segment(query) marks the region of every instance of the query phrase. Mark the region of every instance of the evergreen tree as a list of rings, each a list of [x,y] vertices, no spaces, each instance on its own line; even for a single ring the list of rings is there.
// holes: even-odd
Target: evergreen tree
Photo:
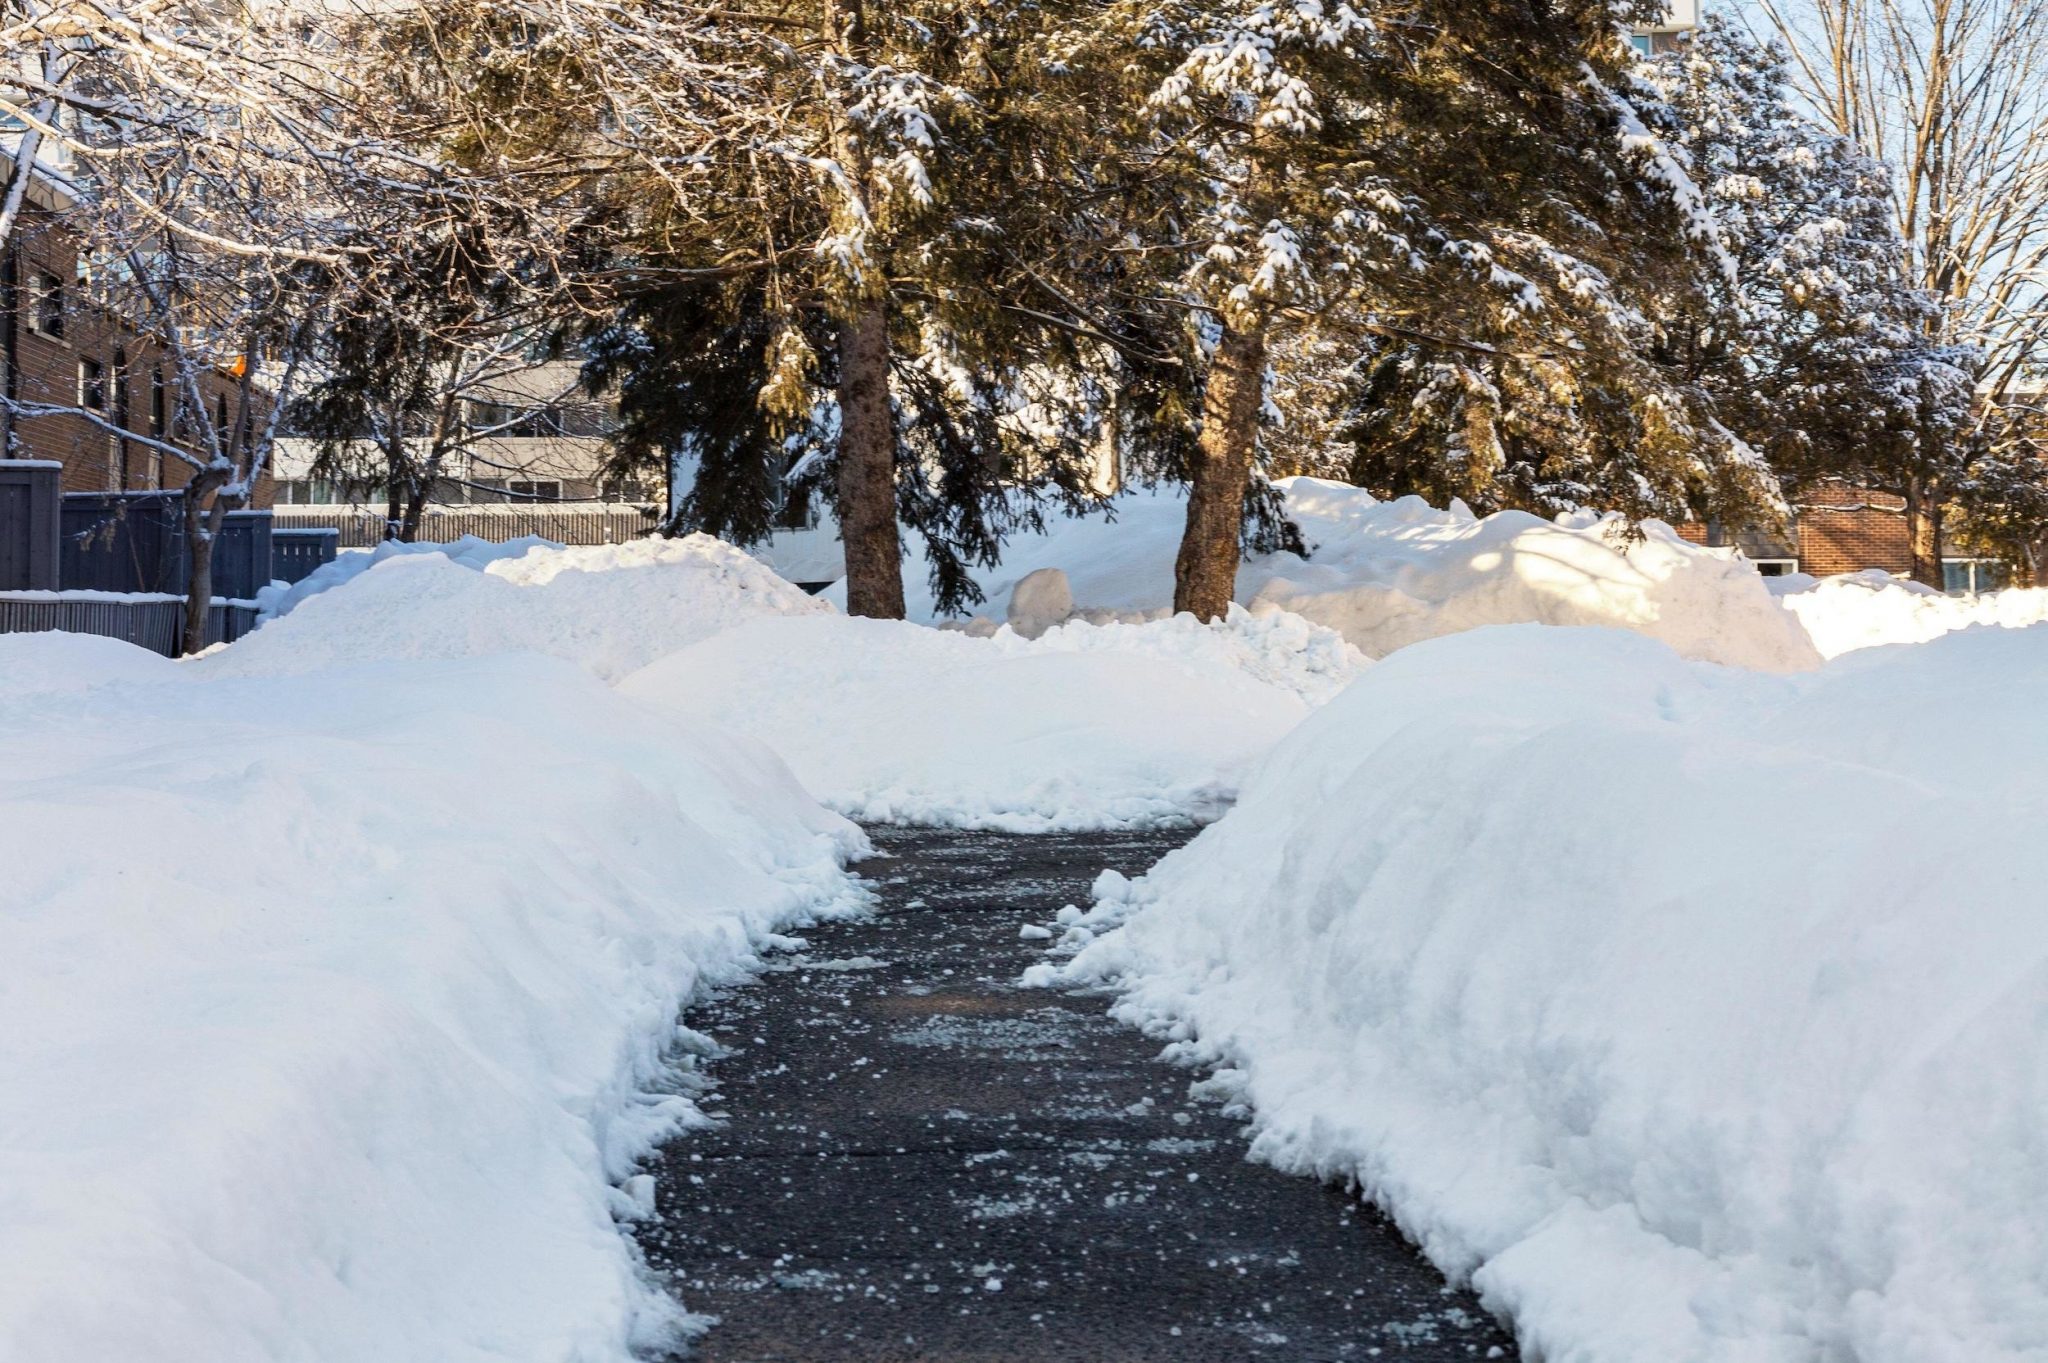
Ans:
[[[520,18],[521,32],[506,78],[489,87],[494,119],[603,167],[602,189],[618,231],[609,285],[617,306],[590,328],[590,382],[617,392],[626,423],[621,457],[646,465],[688,454],[698,471],[672,522],[749,542],[769,529],[793,470],[833,505],[844,541],[851,613],[902,616],[900,520],[924,536],[936,595],[949,608],[977,598],[968,566],[993,561],[1004,534],[1041,517],[1047,500],[1073,509],[1087,504],[1097,413],[1087,405],[1065,409],[1051,425],[1032,391],[1048,370],[1078,372],[1111,343],[1052,302],[1062,290],[1032,266],[1055,258],[1064,189],[1038,124],[1065,114],[1041,98],[1032,48],[1054,11],[1035,3],[980,5],[814,0],[771,14],[705,10],[664,0],[628,7],[572,0]],[[503,33],[504,11],[482,5],[474,31]],[[597,111],[580,126],[558,121],[562,104]],[[475,48],[494,57],[509,45],[498,37]]]
[[[1772,495],[1762,465],[1712,419],[1706,402],[1654,360],[1660,334],[1652,302],[1695,293],[1703,259],[1725,269],[1711,212],[1688,176],[1653,90],[1633,80],[1618,23],[1648,17],[1657,6],[1577,0],[1542,7],[1512,0],[1381,0],[1359,5],[1120,0],[1071,35],[1061,56],[1077,87],[1128,111],[1110,154],[1156,293],[1193,314],[1205,361],[1198,451],[1193,461],[1188,527],[1176,569],[1176,608],[1214,619],[1231,599],[1245,498],[1259,464],[1271,366],[1327,349],[1304,341],[1351,335],[1366,354],[1357,389],[1378,406],[1362,439],[1389,445],[1430,437],[1467,486],[1491,486],[1518,460],[1571,498],[1641,515],[1670,514],[1698,502],[1740,506]]]
[[[1890,172],[1851,141],[1818,125],[1795,107],[1783,50],[1759,43],[1722,16],[1711,16],[1679,53],[1661,61],[1656,76],[1681,120],[1680,142],[1691,155],[1739,268],[1732,280],[1716,281],[1714,313],[1672,319],[1673,361],[1712,396],[1724,421],[1762,452],[1793,493],[1818,480],[1844,477],[1870,488],[1907,494],[1917,487],[1940,487],[1952,498],[1972,488],[2017,493],[2012,480],[1985,463],[1973,411],[1975,353],[1942,343],[1944,301],[1917,284],[1893,214]],[[1938,508],[1930,508],[1914,552],[1916,576],[1940,586]]]

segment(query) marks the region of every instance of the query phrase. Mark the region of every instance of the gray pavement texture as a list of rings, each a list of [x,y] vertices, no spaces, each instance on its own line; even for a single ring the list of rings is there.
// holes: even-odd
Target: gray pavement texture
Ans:
[[[1242,1124],[1190,1094],[1192,1075],[1158,1061],[1158,1044],[1108,1018],[1105,998],[1017,988],[1016,979],[1043,951],[1017,932],[1087,898],[1088,884],[1104,866],[1136,874],[1187,836],[1183,833],[1019,836],[937,829],[871,829],[883,857],[860,868],[880,893],[874,918],[818,928],[760,982],[708,1001],[685,1020],[727,1051],[702,1068],[700,1103],[722,1123],[677,1139],[656,1158],[657,1215],[637,1229],[648,1262],[692,1311],[718,1318],[687,1355],[701,1363],[1294,1363],[1382,1359],[1409,1363],[1515,1357],[1514,1344],[1468,1293],[1452,1289],[1380,1215],[1347,1193],[1245,1161]]]

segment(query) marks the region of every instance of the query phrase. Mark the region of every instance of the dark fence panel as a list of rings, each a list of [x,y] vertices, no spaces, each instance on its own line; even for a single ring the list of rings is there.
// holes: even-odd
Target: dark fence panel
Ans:
[[[272,513],[266,509],[228,512],[214,552],[212,594],[216,597],[238,600],[252,600],[259,589],[271,581],[273,532]]]
[[[184,602],[154,595],[119,601],[102,597],[66,599],[62,594],[0,594],[0,633],[66,631],[120,639],[169,657],[177,657],[183,629]],[[235,641],[256,627],[256,610],[216,599],[208,614],[207,645]]]
[[[52,461],[0,461],[0,590],[54,591],[60,584],[60,465]]]
[[[190,583],[190,553],[184,537],[182,493],[173,491],[137,493],[73,493],[64,495],[61,589],[130,593],[184,594]],[[248,600],[271,579],[271,513],[265,509],[228,512],[213,555],[213,596]]]
[[[64,590],[183,595],[189,583],[189,562],[182,530],[182,496],[175,492],[140,493],[70,493],[63,496],[62,523],[61,585]]]
[[[273,580],[295,584],[337,557],[340,537],[340,531],[331,527],[302,527],[279,525],[273,521],[271,540],[271,572]]]

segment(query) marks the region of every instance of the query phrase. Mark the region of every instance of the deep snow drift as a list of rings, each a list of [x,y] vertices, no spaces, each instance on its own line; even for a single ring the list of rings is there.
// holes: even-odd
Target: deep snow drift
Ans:
[[[1153,825],[1214,817],[1235,793],[1245,767],[1366,666],[1362,657],[1335,634],[1290,615],[1237,613],[1227,625],[1211,628],[1186,617],[1140,625],[1069,624],[1030,641],[1007,631],[987,638],[900,622],[813,616],[762,619],[716,635],[623,680],[621,692],[659,708],[764,740],[784,757],[809,791],[859,819],[1037,831]]]
[[[2048,800],[2032,757],[2048,749],[2048,631],[1979,631],[1867,655],[1790,679],[1702,666],[1618,631],[1482,631],[1401,651],[1303,724],[1256,770],[1236,810],[1137,883],[1105,875],[1096,911],[1066,937],[1070,947],[1129,916],[1038,982],[1118,982],[1123,1015],[1179,1039],[1182,1057],[1214,1063],[1256,1115],[1256,1153],[1287,1169],[1360,1180],[1438,1263],[1473,1280],[1540,1356],[1589,1363],[1819,1363],[1980,1363],[2048,1356],[2048,941],[2039,888],[2048,881]]]
[[[577,662],[610,680],[741,621],[765,615],[820,614],[830,610],[746,554],[706,535],[581,548],[486,546],[449,556],[416,546],[363,567],[336,571],[323,590],[300,594],[287,615],[274,619],[207,665],[235,674],[301,671],[368,659],[448,658],[527,650]]]
[[[1779,671],[1810,669],[1820,660],[1796,618],[1778,604],[1754,569],[1722,552],[1693,546],[1659,523],[1645,524],[1641,541],[1627,543],[1617,520],[1588,517],[1557,523],[1515,511],[1478,519],[1460,506],[1436,511],[1415,497],[1380,503],[1360,488],[1298,477],[1279,484],[1313,552],[1307,560],[1285,553],[1252,559],[1239,572],[1236,598],[1250,607],[1276,606],[1337,630],[1371,658],[1415,642],[1490,624],[1610,625],[1659,638],[1687,657]],[[998,568],[974,574],[989,599],[977,610],[1000,621],[1010,617],[1013,590],[1033,571],[1050,568],[1065,572],[1077,610],[1139,618],[1163,616],[1171,607],[1174,556],[1184,524],[1185,498],[1175,489],[1132,490],[1115,500],[1116,516],[1056,520],[1044,534],[1015,536]],[[912,538],[904,577],[912,619],[937,619],[919,544]],[[815,558],[814,547],[778,543],[767,552],[803,553]],[[825,594],[843,605],[843,583]]]
[[[345,585],[368,570],[395,557],[436,554],[455,563],[480,570],[501,559],[517,558],[535,550],[561,552],[565,546],[531,535],[497,543],[466,534],[450,542],[416,542],[385,541],[368,550],[345,550],[295,584],[273,583],[257,592],[258,617],[266,621],[289,613],[308,598]]]
[[[209,675],[284,675],[361,659],[457,657],[526,650],[570,660],[673,714],[762,739],[784,757],[814,795],[857,817],[1029,831],[1138,826],[1212,818],[1233,796],[1244,769],[1307,713],[1355,677],[1366,661],[1337,634],[1268,606],[1211,629],[1188,618],[1094,628],[1079,622],[1029,640],[992,627],[979,633],[846,619],[736,549],[704,536],[588,548],[456,546],[454,556],[407,551],[342,571],[236,646],[197,663]]]
[[[1951,597],[1915,582],[1875,570],[1818,580],[1802,579],[1779,599],[1797,615],[1823,656],[1832,658],[1855,650],[1889,644],[1926,642],[1948,632],[1977,627],[2023,628],[2048,621],[2048,589],[2011,589],[1970,597]]]
[[[226,676],[235,651],[183,665],[105,639],[0,634],[0,981],[0,1356],[9,1362],[324,1363],[620,1363],[675,1323],[669,1298],[644,1284],[615,1222],[649,1195],[630,1175],[635,1157],[696,1115],[685,1099],[650,1096],[682,1002],[702,980],[735,976],[774,930],[853,902],[839,863],[860,835],[811,801],[764,749],[634,706],[578,667],[531,656],[293,670],[290,679]]]

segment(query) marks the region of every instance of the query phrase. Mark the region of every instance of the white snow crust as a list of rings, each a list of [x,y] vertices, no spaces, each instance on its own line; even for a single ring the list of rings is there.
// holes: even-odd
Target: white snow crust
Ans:
[[[1779,598],[1801,621],[1824,657],[1834,658],[1855,650],[1892,644],[1925,642],[1953,631],[1978,627],[2025,628],[2048,621],[2048,589],[2011,589],[1967,597],[1950,597],[1924,585],[1875,570],[1817,580],[1805,579]]]
[[[1700,665],[1621,631],[1519,628],[1478,631],[1402,650],[1309,718],[1259,766],[1230,814],[1136,883],[1105,872],[1091,913],[1058,926],[1072,962],[1033,968],[1035,983],[1117,985],[1122,1016],[1172,1040],[1171,1055],[1221,1069],[1213,1085],[1253,1113],[1255,1155],[1288,1170],[1359,1182],[1436,1261],[1509,1316],[1530,1356],[1587,1363],[1993,1363],[2048,1355],[2048,943],[2039,898],[2048,877],[2048,797],[2027,754],[2048,748],[2048,631],[1971,631],[1786,677]]]
[[[647,1188],[633,1164],[657,1140],[701,1118],[688,1100],[663,1091],[679,1006],[705,982],[739,977],[776,931],[857,903],[840,863],[863,843],[857,830],[813,802],[767,750],[622,699],[583,668],[535,655],[349,664],[319,639],[286,676],[236,675],[237,648],[181,665],[110,640],[32,633],[0,642],[0,1124],[0,1357],[14,1363],[125,1359],[170,1363],[625,1363],[686,1326],[668,1294],[649,1284],[614,1220],[639,1214]],[[273,645],[320,614],[312,605],[268,630]],[[518,598],[534,594],[464,569],[448,569]]]
[[[1550,521],[1516,511],[1478,518],[1459,505],[1437,511],[1416,497],[1380,503],[1361,489],[1306,477],[1278,484],[1312,551],[1306,560],[1290,552],[1254,557],[1238,573],[1236,600],[1253,608],[1280,608],[1336,630],[1371,658],[1422,640],[1492,624],[1604,625],[1626,628],[1661,640],[1689,658],[1780,671],[1805,670],[1821,661],[1797,619],[1778,603],[1754,569],[1724,552],[1688,544],[1666,525],[1647,523],[1632,543],[1618,519],[1587,516]],[[1039,569],[1063,571],[1075,611],[1091,620],[1160,618],[1171,611],[1174,557],[1185,520],[1185,497],[1175,489],[1140,490],[1116,498],[1114,516],[1052,520],[1043,534],[1019,534],[1006,546],[1000,566],[974,573],[988,600],[977,610],[997,620],[1011,619],[1016,588]],[[938,620],[918,544],[906,558],[906,591],[913,619]],[[824,594],[843,605],[843,583]]]
[[[568,548],[533,545],[516,554],[487,553],[507,546],[488,545],[453,557],[416,546],[330,580],[328,589],[303,595],[288,613],[273,619],[214,661],[223,670],[240,673],[301,671],[368,659],[446,658],[525,650],[574,661],[610,681],[734,624],[764,615],[825,614],[831,609],[739,550],[706,535],[671,540],[645,539],[620,545]]]
[[[1337,635],[1291,615],[1238,613],[1225,626],[1206,627],[1185,616],[1141,625],[1073,622],[1029,640],[1005,629],[991,637],[834,615],[765,618],[716,635],[622,681],[620,690],[653,706],[764,740],[782,755],[811,793],[858,819],[1033,831],[1159,825],[1211,818],[1228,804],[1247,765],[1364,668],[1365,660]]]

